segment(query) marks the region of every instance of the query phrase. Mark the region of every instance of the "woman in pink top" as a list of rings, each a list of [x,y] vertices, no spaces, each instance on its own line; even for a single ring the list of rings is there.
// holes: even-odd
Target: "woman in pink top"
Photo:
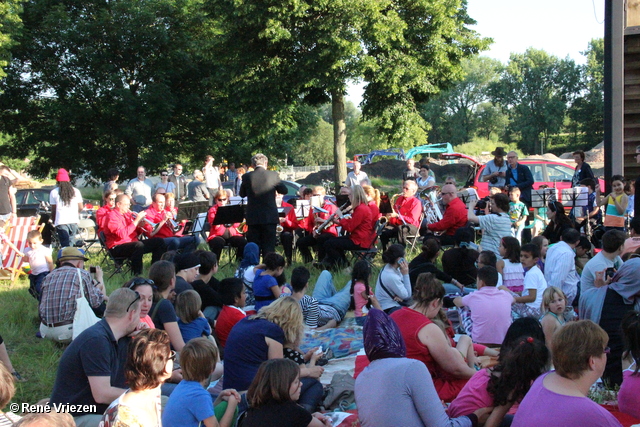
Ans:
[[[369,284],[369,279],[371,272],[370,264],[364,260],[358,260],[353,267],[351,281],[351,302],[350,309],[355,309],[355,318],[360,318],[367,315],[368,311],[373,307],[374,308],[381,309],[378,301],[374,294],[371,290]]]
[[[448,412],[451,417],[460,416],[454,414],[465,414],[486,407],[495,407],[485,425],[490,427],[499,425],[515,403],[520,402],[525,396],[534,380],[540,375],[548,370],[550,355],[544,341],[528,336],[521,336],[513,342],[503,342],[498,364],[493,368],[480,370],[472,377],[449,407]]]
[[[637,311],[630,311],[623,319],[621,325],[625,349],[622,360],[623,376],[623,380],[618,395],[618,403],[620,411],[626,413],[640,419],[640,313]]]
[[[153,301],[153,288],[156,286],[152,280],[140,277],[137,277],[130,280],[123,285],[123,287],[128,288],[136,292],[140,295],[140,302],[141,306],[140,319],[141,324],[138,329],[150,328],[154,329],[155,326],[151,318],[148,314],[151,308]]]

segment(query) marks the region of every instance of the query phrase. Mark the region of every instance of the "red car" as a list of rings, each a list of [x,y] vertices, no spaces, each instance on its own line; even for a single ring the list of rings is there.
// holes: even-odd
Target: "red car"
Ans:
[[[551,161],[545,159],[525,158],[517,162],[528,166],[532,173],[534,181],[533,189],[537,189],[542,185],[546,185],[552,188],[564,189],[571,187],[575,167],[561,162]],[[447,160],[458,160],[462,163],[471,165],[471,172],[466,185],[477,189],[479,199],[489,195],[488,182],[481,182],[479,179],[485,167],[485,165],[478,162],[471,157],[460,153],[449,153],[440,155],[440,159]],[[598,179],[601,188],[604,189],[604,180]]]

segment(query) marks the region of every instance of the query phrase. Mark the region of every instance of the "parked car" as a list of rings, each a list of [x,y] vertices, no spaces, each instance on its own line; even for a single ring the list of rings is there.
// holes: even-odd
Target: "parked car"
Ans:
[[[290,199],[298,197],[298,192],[301,186],[302,185],[295,182],[283,180],[282,182],[286,185],[287,189],[287,193],[282,200],[287,201]],[[225,181],[227,182],[223,182],[223,189],[229,189],[233,191],[233,185],[234,183],[230,181]]]
[[[48,205],[50,193],[53,188],[32,188],[28,189],[18,189],[16,193],[17,216],[20,217],[37,216],[41,203],[43,202]]]
[[[566,163],[538,158],[522,158],[517,162],[526,165],[530,168],[534,181],[533,189],[537,189],[542,185],[546,185],[551,188],[564,189],[571,187],[575,167]],[[487,181],[482,183],[479,179],[485,167],[485,165],[478,162],[471,157],[460,153],[440,154],[440,159],[447,160],[457,160],[471,165],[471,172],[465,186],[472,187],[476,189],[480,198],[490,195]],[[604,189],[604,180],[599,179],[600,188]]]

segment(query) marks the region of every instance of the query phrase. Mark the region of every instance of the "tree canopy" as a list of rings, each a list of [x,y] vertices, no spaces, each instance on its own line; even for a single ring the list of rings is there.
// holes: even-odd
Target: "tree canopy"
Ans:
[[[0,4],[0,79],[6,76],[4,69],[9,63],[11,57],[10,52],[11,48],[15,45],[15,39],[21,29],[22,23],[19,14],[21,10],[21,6],[22,0],[3,0]]]

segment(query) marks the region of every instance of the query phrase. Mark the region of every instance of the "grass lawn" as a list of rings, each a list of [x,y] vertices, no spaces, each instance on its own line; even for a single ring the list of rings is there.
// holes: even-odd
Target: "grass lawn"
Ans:
[[[14,367],[27,381],[20,383],[16,383],[16,394],[12,402],[21,403],[25,402],[34,403],[49,396],[52,390],[59,360],[64,350],[65,346],[58,345],[48,340],[36,338],[36,333],[39,327],[39,320],[37,302],[28,292],[29,285],[28,278],[24,276],[12,286],[8,281],[0,281],[0,333],[4,340]],[[225,266],[215,275],[220,279],[234,275],[236,263],[225,265],[227,261],[224,254],[221,264]],[[129,278],[116,275],[111,279],[106,280],[106,286],[109,293],[124,284]],[[339,273],[333,277],[338,290],[342,289],[351,277]],[[320,272],[310,266],[306,266],[311,270],[310,293]],[[90,260],[85,265],[99,265],[100,258],[94,253],[89,253]],[[381,264],[379,255],[376,259],[378,265],[372,274],[371,282],[374,283]],[[289,279],[293,268],[303,264],[295,263],[286,269],[286,274]],[[150,255],[145,255],[145,275],[148,270],[150,263]]]

